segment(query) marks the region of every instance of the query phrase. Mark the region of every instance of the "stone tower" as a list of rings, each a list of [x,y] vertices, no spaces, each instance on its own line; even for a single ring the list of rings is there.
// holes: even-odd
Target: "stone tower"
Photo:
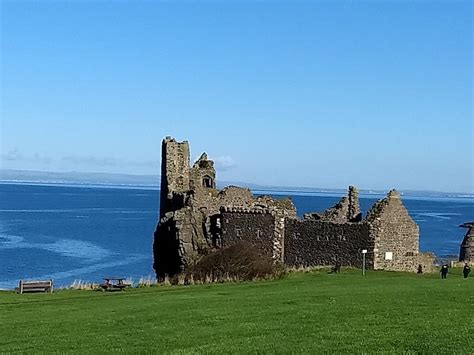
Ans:
[[[161,184],[160,199],[160,219],[154,235],[154,267],[159,277],[166,274],[171,275],[183,271],[184,267],[197,258],[198,253],[206,254],[208,249],[213,247],[214,239],[213,233],[216,228],[211,224],[217,220],[215,216],[219,211],[220,204],[216,188],[216,173],[213,161],[209,160],[207,154],[203,153],[191,168],[189,143],[187,141],[179,142],[170,137],[166,137],[162,143]]]
[[[197,208],[204,207],[209,208],[209,197],[216,188],[216,173],[213,161],[208,159],[207,153],[203,153],[197,161],[190,168],[190,151],[188,141],[178,142],[173,138],[167,137],[163,141],[162,148],[161,183],[160,212],[160,219],[164,217],[166,213],[176,211],[184,207],[193,205]]]
[[[168,212],[177,210],[185,206],[186,193],[189,191],[189,179],[190,159],[189,144],[187,141],[179,142],[170,137],[166,137],[162,143],[161,185],[160,204],[160,220]]]
[[[465,223],[459,227],[468,229],[460,248],[460,259],[458,259],[462,262],[470,263],[470,264],[474,263],[474,222],[468,222],[470,223]]]

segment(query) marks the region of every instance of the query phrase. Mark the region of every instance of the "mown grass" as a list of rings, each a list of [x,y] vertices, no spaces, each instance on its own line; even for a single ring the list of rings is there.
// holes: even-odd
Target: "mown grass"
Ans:
[[[301,353],[407,353],[472,354],[474,347],[474,277],[464,281],[460,275],[450,274],[448,280],[440,280],[438,275],[413,275],[401,273],[371,272],[364,278],[355,271],[346,270],[337,275],[329,275],[325,271],[293,274],[284,279],[256,282],[132,289],[122,293],[105,293],[90,291],[61,291],[51,295],[45,294],[19,295],[9,292],[0,293],[0,353],[16,352],[56,352],[99,353],[120,351],[130,353]]]

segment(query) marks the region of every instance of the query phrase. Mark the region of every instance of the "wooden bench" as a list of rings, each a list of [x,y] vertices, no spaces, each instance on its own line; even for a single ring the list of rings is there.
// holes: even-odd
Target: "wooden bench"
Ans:
[[[18,290],[20,294],[32,292],[46,292],[53,293],[53,282],[52,280],[44,281],[26,281],[20,280],[19,286]]]

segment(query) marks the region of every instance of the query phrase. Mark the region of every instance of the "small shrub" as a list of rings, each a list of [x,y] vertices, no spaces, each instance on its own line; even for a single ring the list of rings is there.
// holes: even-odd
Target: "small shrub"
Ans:
[[[203,257],[185,273],[186,284],[195,283],[228,282],[257,280],[255,279],[275,278],[280,277],[286,273],[284,267],[274,261],[271,257],[262,255],[260,251],[250,244],[241,242],[237,244],[217,251]]]

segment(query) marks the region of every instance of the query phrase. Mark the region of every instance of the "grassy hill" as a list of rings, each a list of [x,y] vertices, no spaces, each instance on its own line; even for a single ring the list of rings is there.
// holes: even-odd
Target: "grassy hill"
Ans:
[[[240,283],[170,287],[166,286],[128,290],[122,293],[105,293],[90,291],[61,291],[51,295],[43,294],[18,295],[11,292],[0,292],[0,354],[16,351],[101,352],[210,353],[287,353],[291,352],[324,353],[356,352],[472,354],[474,347],[474,278],[463,280],[459,272],[450,274],[448,280],[440,280],[437,275],[411,275],[402,273],[370,272],[365,278],[355,271],[347,270],[338,275],[330,275],[323,271],[292,274],[285,279],[250,283]]]

